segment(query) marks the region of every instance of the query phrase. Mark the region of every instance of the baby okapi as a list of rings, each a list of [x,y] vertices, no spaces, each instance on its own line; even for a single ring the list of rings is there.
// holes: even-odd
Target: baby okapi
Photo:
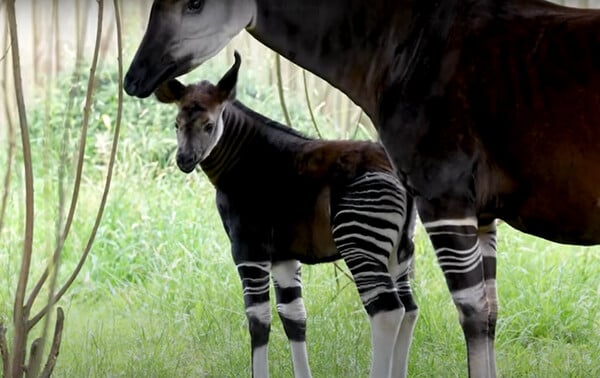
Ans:
[[[413,300],[408,280],[413,253],[413,235],[415,216],[413,202],[397,179],[382,147],[376,143],[355,141],[326,141],[310,139],[249,109],[233,98],[241,59],[236,52],[234,65],[215,86],[206,81],[188,87],[173,79],[163,84],[154,92],[160,102],[177,103],[179,110],[176,120],[178,149],[176,159],[180,170],[189,174],[199,164],[216,189],[216,202],[225,229],[230,239],[233,258],[241,279],[252,348],[252,371],[254,377],[268,377],[267,349],[271,320],[269,297],[269,280],[272,273],[279,315],[290,343],[295,377],[311,377],[305,342],[306,313],[301,294],[300,263],[317,264],[343,258],[352,274],[370,321],[372,340],[372,377],[400,377],[406,375],[408,354],[418,309]]]

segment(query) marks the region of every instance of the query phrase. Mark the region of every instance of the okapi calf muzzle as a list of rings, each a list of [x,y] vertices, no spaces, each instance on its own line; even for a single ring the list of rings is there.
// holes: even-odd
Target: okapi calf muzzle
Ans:
[[[182,172],[187,173],[191,173],[195,168],[198,163],[198,158],[197,154],[193,153],[183,153],[180,151],[178,151],[176,157],[176,161],[179,168]]]

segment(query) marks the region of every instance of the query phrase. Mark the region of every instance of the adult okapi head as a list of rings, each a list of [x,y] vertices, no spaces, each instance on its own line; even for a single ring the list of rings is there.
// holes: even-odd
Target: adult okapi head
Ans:
[[[147,97],[162,83],[168,80],[187,73],[219,52],[238,33],[253,22],[256,7],[255,0],[154,0],[146,32],[127,73],[124,83],[125,91],[130,95],[142,98]]]
[[[235,90],[241,59],[239,54],[235,52],[235,62],[225,75],[221,78],[216,86],[206,81],[186,86],[175,79],[171,79],[161,84],[155,92],[157,99],[164,103],[177,103],[179,110],[176,120],[177,140],[178,147],[176,157],[177,165],[183,172],[188,173],[192,172],[198,164],[208,156],[219,141],[223,133],[223,111],[227,103],[235,98]]]

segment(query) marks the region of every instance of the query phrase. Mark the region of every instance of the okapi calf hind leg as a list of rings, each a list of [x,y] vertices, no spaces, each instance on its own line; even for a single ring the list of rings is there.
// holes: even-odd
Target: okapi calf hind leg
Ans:
[[[344,193],[338,193],[332,203],[332,221],[333,235],[336,245],[354,278],[359,294],[370,320],[372,341],[372,357],[371,378],[391,377],[394,369],[394,360],[398,351],[401,355],[400,361],[403,366],[397,369],[403,375],[406,371],[407,354],[411,340],[398,338],[411,335],[414,322],[403,330],[402,325],[405,311],[389,269],[390,261],[397,266],[397,250],[406,210],[404,200],[398,192],[399,183],[393,175],[382,173],[371,173],[360,177],[346,187]],[[407,260],[400,263],[408,267]],[[396,343],[402,345],[397,348]]]
[[[396,280],[396,284],[400,297],[401,302],[405,310],[395,343],[392,364],[392,377],[406,377],[407,373],[409,353],[414,330],[418,316],[418,308],[412,296],[412,291],[409,284],[409,274],[404,274]]]
[[[439,264],[445,276],[448,287],[459,314],[460,323],[466,340],[469,369],[469,377],[496,377],[494,355],[492,321],[495,326],[495,315],[492,315],[485,282],[484,265],[477,217],[473,215],[460,218],[445,218],[438,215],[434,218],[427,203],[419,203],[419,213],[436,253]]]
[[[407,372],[409,352],[414,330],[418,316],[418,307],[413,297],[409,279],[413,273],[414,261],[414,244],[413,239],[416,222],[416,209],[411,198],[408,197],[406,207],[407,215],[398,250],[390,260],[389,269],[395,282],[401,302],[406,311],[399,330],[395,345],[392,366],[392,377],[407,377]]]
[[[281,320],[290,345],[295,378],[311,378],[311,372],[308,359],[306,344],[306,321],[307,315],[302,296],[301,269],[301,263],[297,260],[290,260],[288,261],[273,263],[272,273],[276,296],[277,310]]]

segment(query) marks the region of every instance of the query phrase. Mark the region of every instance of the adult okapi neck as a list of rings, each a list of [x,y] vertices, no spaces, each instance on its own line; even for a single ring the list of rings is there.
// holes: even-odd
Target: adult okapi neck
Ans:
[[[256,14],[253,24],[248,28],[248,32],[264,44],[290,60],[324,79],[347,95],[372,118],[377,114],[377,103],[382,84],[392,65],[398,47],[402,45],[408,35],[412,22],[414,0],[375,0],[371,1],[359,0],[256,0]],[[429,2],[429,0],[418,0],[422,2]]]
[[[221,181],[239,162],[244,149],[249,145],[255,142],[258,135],[258,129],[253,126],[252,119],[242,110],[245,108],[236,101],[225,106],[222,116],[223,122],[223,133],[215,146],[207,157],[200,162],[200,166],[213,185],[218,187]]]

